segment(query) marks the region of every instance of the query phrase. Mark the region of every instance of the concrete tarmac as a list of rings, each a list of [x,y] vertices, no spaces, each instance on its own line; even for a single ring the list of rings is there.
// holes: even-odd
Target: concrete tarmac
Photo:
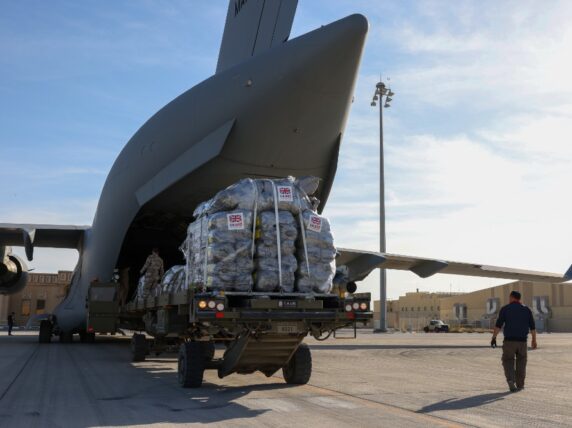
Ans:
[[[177,384],[175,355],[150,356],[144,363],[130,363],[129,340],[118,337],[98,337],[96,344],[38,344],[36,334],[17,332],[15,337],[0,336],[0,427],[75,427],[152,425],[157,426],[190,425],[295,427],[380,426],[384,427],[455,426],[495,427],[500,426],[572,426],[572,334],[539,335],[539,350],[529,352],[529,366],[526,390],[508,394],[500,363],[501,351],[488,348],[489,334],[373,334],[363,331],[357,340],[309,341],[313,357],[313,373],[309,386],[287,386],[279,373],[269,379],[261,374],[233,375],[221,380],[212,372],[206,372],[204,386],[200,389],[182,389]]]

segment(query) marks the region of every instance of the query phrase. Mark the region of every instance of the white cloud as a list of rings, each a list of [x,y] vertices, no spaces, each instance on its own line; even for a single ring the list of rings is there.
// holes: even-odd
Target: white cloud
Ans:
[[[396,96],[386,124],[387,247],[390,252],[559,272],[563,272],[572,261],[569,250],[572,233],[569,223],[572,201],[566,194],[572,179],[572,79],[572,31],[567,24],[572,18],[572,5],[567,2],[554,2],[549,5],[531,2],[466,2],[452,3],[430,2],[421,4],[406,18],[388,28],[387,21],[373,21],[368,50],[376,49],[392,79]],[[344,182],[335,184],[328,212],[336,226],[350,229],[340,235],[347,247],[357,241],[367,249],[378,247],[377,202],[377,121],[372,113],[360,106],[353,109],[344,143],[350,146],[340,161],[339,170],[344,172]],[[389,294],[393,297],[415,288],[430,290],[472,290],[500,283],[495,280],[445,276],[422,280],[409,273],[389,272]],[[369,71],[360,78],[356,99],[367,100],[377,77]],[[398,51],[397,61],[379,54],[389,43]],[[377,275],[366,281],[366,288],[377,294]],[[351,206],[342,202],[351,193],[355,209],[352,222]],[[418,118],[429,117],[424,123],[411,122],[410,115]],[[456,123],[464,124],[461,133]]]

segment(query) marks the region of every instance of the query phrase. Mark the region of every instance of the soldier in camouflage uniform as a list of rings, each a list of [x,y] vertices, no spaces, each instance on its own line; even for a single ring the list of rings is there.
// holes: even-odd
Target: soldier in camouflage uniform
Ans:
[[[160,257],[158,248],[153,248],[152,254],[148,256],[144,265],[140,273],[145,275],[144,282],[144,286],[143,297],[147,298],[160,281],[164,273],[164,266],[163,261]]]

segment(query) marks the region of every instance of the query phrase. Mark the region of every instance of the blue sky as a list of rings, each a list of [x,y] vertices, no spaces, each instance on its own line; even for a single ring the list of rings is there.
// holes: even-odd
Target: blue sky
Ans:
[[[387,248],[391,252],[563,272],[572,259],[569,243],[572,237],[569,219],[572,205],[567,189],[572,181],[572,57],[572,6],[569,2],[493,1],[332,1],[300,0],[292,33],[293,37],[357,11],[370,19],[370,30],[340,160],[339,171],[326,213],[333,223],[339,245],[376,250],[378,239],[378,192],[377,111],[370,107],[371,92],[380,75],[388,77],[397,96],[385,116],[387,187]],[[0,222],[90,224],[102,185],[113,161],[128,139],[152,114],[182,92],[210,76],[214,72],[227,6],[227,1],[36,1],[0,2]],[[470,291],[499,281],[446,276],[423,281],[408,273],[390,272],[389,296],[395,297],[409,289]],[[71,251],[39,250],[32,266],[39,270],[71,269],[78,257]],[[375,292],[377,276],[373,274],[364,287]]]

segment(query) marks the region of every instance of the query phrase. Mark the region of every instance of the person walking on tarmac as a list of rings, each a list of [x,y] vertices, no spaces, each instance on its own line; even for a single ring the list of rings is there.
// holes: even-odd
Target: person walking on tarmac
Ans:
[[[158,248],[153,248],[152,254],[148,256],[144,265],[140,272],[141,274],[145,274],[144,283],[143,293],[143,297],[146,298],[150,295],[151,292],[160,281],[164,273],[164,265],[163,261],[159,255],[159,251]]]
[[[524,389],[526,373],[527,355],[527,340],[529,329],[532,336],[532,350],[537,348],[535,323],[532,312],[529,308],[521,303],[521,294],[517,291],[512,291],[509,298],[509,304],[501,308],[494,330],[491,342],[491,347],[496,348],[496,339],[499,332],[504,325],[503,333],[504,337],[503,346],[502,363],[510,392],[515,392]]]
[[[7,318],[8,330],[8,335],[11,336],[12,336],[12,332],[14,325],[14,319],[15,313],[13,312],[9,314]]]

